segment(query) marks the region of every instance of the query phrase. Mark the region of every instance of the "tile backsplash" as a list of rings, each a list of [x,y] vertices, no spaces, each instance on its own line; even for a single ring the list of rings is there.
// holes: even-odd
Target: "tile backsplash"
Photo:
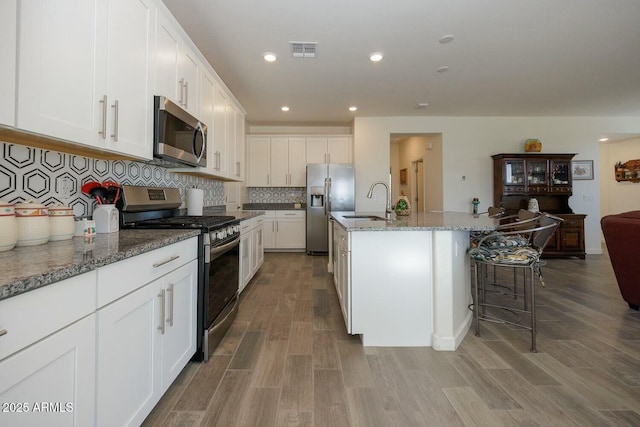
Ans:
[[[249,187],[248,190],[250,203],[306,203],[306,187]]]
[[[175,173],[169,169],[140,162],[119,160],[102,160],[3,142],[0,141],[0,199],[12,203],[32,199],[45,205],[60,203],[72,207],[76,216],[91,216],[96,201],[81,192],[82,184],[91,181],[103,182],[111,180],[121,184],[174,187],[178,187],[185,202],[186,188],[195,186],[204,189],[205,199],[205,206],[214,206],[225,205],[224,182]],[[65,177],[71,182],[70,198],[63,198],[61,183]],[[182,207],[186,208],[186,201]]]

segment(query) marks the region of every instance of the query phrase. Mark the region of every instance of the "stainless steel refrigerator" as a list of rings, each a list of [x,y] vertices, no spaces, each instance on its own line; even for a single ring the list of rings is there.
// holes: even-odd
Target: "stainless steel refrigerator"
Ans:
[[[328,223],[330,211],[355,211],[355,183],[354,166],[350,164],[308,164],[307,169],[306,181],[307,185],[306,236],[306,250],[308,254],[328,253]]]

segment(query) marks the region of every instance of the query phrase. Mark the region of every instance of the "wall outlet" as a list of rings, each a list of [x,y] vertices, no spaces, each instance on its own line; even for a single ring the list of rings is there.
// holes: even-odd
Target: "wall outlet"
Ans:
[[[64,176],[57,179],[57,194],[63,199],[70,199],[73,188],[73,183],[69,177]]]

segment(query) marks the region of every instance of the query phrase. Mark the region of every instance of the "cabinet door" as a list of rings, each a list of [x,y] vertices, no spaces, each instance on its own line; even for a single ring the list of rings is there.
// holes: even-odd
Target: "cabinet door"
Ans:
[[[300,218],[294,218],[290,219],[286,218],[278,218],[276,226],[276,242],[277,248],[286,249],[302,249],[306,247],[305,224],[305,220]]]
[[[545,192],[548,187],[548,171],[547,169],[548,165],[546,159],[539,159],[535,160],[526,160],[527,182],[528,190],[535,193]]]
[[[520,159],[505,159],[503,162],[504,192],[511,193],[524,192],[526,183],[525,164],[524,160]]]
[[[338,269],[339,273],[337,291],[339,295],[340,303],[346,327],[347,333],[351,333],[352,328],[351,327],[351,298],[350,275],[350,253],[345,245],[340,244],[338,250],[339,254],[338,259]]]
[[[95,405],[95,335],[95,315],[90,315],[8,358],[0,361],[0,401],[7,404],[24,404],[23,409],[28,409],[28,413],[11,411],[0,413],[0,421],[4,426],[94,426]],[[35,409],[34,404],[43,402],[58,405],[48,410],[40,405]]]
[[[17,0],[5,0],[0,3],[0,57],[3,58],[3,64],[0,68],[0,93],[3,95],[0,98],[0,124],[11,126],[15,126],[15,105],[16,83],[17,39]]]
[[[288,143],[288,165],[289,181],[288,185],[292,187],[306,187],[306,138],[297,138],[289,138]]]
[[[233,177],[243,180],[245,176],[245,145],[246,141],[245,136],[245,117],[240,111],[236,111],[236,119],[235,123],[236,127],[236,131],[235,135],[236,141],[236,160]]]
[[[248,187],[265,187],[269,185],[270,179],[270,137],[250,137],[247,144],[248,152],[249,169],[248,170]]]
[[[306,137],[306,164],[323,163],[328,163],[327,156],[327,138],[321,137]]]
[[[20,2],[18,29],[19,50],[17,127],[90,146],[97,146],[101,143],[97,132],[102,128],[103,118],[102,113],[104,106],[100,102],[105,91],[103,84],[104,52],[98,41],[98,13],[96,0],[79,1],[71,0],[50,1],[44,0]]]
[[[97,343],[98,360],[97,365],[97,425],[102,426],[136,426],[142,423],[161,396],[161,368],[160,364],[161,348],[161,330],[165,319],[161,317],[162,293],[161,279],[158,280],[98,310]]]
[[[196,259],[170,273],[163,278],[163,288],[165,292],[165,303],[164,312],[165,332],[162,336],[162,393],[164,393],[193,356],[196,350],[197,264]]]
[[[197,118],[199,115],[199,80],[201,64],[195,53],[182,44],[182,47],[179,59],[178,82],[178,100],[180,105]]]
[[[153,36],[152,27],[155,14],[150,0],[109,0],[107,18],[107,92],[108,100],[107,149],[143,158],[152,159],[153,88],[150,69],[153,63]],[[97,92],[97,97],[102,94]]]
[[[239,291],[241,292],[249,282],[252,276],[252,231],[248,231],[243,235],[241,236],[240,243],[240,265],[239,272],[240,270],[239,287]]]
[[[272,249],[276,248],[276,217],[265,217],[263,223],[263,249]]]
[[[226,144],[227,148],[226,153],[226,160],[227,164],[225,169],[227,176],[235,177],[236,173],[236,109],[234,105],[229,102],[226,108],[226,119],[227,139]]]
[[[259,220],[260,222],[258,226],[251,232],[253,233],[252,240],[253,249],[252,266],[252,275],[256,275],[255,274],[263,263],[264,259],[263,229],[263,220]]]
[[[272,137],[270,142],[271,146],[270,164],[271,168],[270,173],[271,178],[270,181],[270,186],[283,187],[289,185],[289,147],[288,138],[284,137]]]
[[[202,76],[200,111],[201,120],[208,126],[207,147],[206,146],[207,154],[207,171],[214,173],[217,160],[215,142],[214,119],[214,100],[216,89],[216,84],[213,77],[208,72],[204,72]]]
[[[327,141],[328,163],[351,163],[351,139],[348,137],[328,137]]]
[[[155,88],[154,95],[158,95],[167,97],[179,105],[178,92],[179,87],[178,83],[179,79],[178,74],[181,40],[174,26],[162,13],[158,13],[158,21],[156,27],[155,75],[155,80],[154,84]]]
[[[222,175],[226,174],[227,162],[226,164],[228,134],[227,123],[227,97],[223,90],[216,84],[216,91],[214,99],[214,118],[213,143],[215,148],[214,155],[214,169],[216,173]]]

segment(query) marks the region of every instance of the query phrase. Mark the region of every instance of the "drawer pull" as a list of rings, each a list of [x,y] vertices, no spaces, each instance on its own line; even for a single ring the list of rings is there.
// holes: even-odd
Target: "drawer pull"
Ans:
[[[0,337],[5,335],[9,332],[5,329],[1,329],[0,332]]]
[[[168,259],[157,263],[154,263],[152,267],[157,268],[168,263],[180,258],[180,255],[174,255]]]

